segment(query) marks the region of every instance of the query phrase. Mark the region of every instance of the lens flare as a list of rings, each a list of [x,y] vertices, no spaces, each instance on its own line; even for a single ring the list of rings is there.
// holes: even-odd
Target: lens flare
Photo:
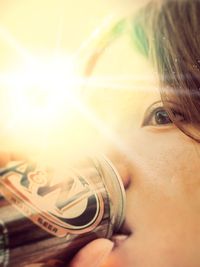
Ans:
[[[67,55],[60,52],[60,41],[62,33],[62,19],[60,23],[60,30],[57,37],[57,45],[52,57],[44,58],[34,56],[25,48],[4,28],[0,26],[0,38],[4,40],[7,44],[19,54],[22,60],[18,65],[16,70],[5,73],[0,73],[1,100],[2,114],[0,118],[1,134],[0,132],[1,144],[3,150],[3,142],[6,149],[29,152],[37,151],[43,159],[53,162],[56,166],[60,165],[62,170],[62,164],[65,165],[71,157],[76,157],[78,153],[87,153],[90,148],[96,152],[103,150],[101,146],[101,136],[124,153],[130,160],[134,156],[134,161],[141,162],[140,157],[132,154],[134,153],[121,138],[112,128],[96,115],[93,109],[90,109],[84,101],[83,95],[81,95],[83,85],[90,87],[102,87],[106,88],[119,89],[119,81],[114,81],[112,76],[110,82],[103,77],[101,81],[98,79],[84,78],[79,76],[76,71],[76,67],[81,63],[77,60],[80,56],[85,59],[84,54],[86,50],[86,56],[91,55],[92,50],[99,41],[99,36],[112,21],[112,17],[107,19],[103,23],[91,37],[83,43],[74,55]],[[101,44],[102,50],[109,41],[110,30],[108,30]],[[118,27],[112,39],[119,35]],[[89,63],[89,67],[93,67]]]

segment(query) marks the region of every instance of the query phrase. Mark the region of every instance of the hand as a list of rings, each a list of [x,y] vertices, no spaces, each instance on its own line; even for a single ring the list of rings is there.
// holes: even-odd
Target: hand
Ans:
[[[103,239],[99,239],[95,240],[88,244],[77,253],[72,261],[68,266],[69,267],[100,267],[105,261],[111,251],[113,247],[113,243],[109,240],[105,239],[101,238]]]
[[[88,244],[79,251],[72,260],[71,262],[66,265],[66,267],[101,267],[105,261],[111,251],[113,247],[113,243],[109,240],[101,238],[93,241]],[[46,263],[40,263],[27,265],[26,267],[56,267],[65,266],[58,261],[52,260],[51,260]]]

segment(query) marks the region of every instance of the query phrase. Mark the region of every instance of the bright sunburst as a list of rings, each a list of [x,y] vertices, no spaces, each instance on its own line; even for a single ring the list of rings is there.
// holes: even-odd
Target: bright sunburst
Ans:
[[[65,55],[59,53],[59,42],[62,25],[60,25],[57,43],[57,50],[51,58],[38,58],[32,55],[4,28],[0,27],[0,38],[4,40],[7,44],[17,51],[22,58],[22,64],[14,71],[7,73],[0,73],[0,83],[4,96],[4,115],[1,119],[0,123],[4,127],[6,135],[11,138],[10,148],[23,150],[30,146],[30,151],[35,148],[41,150],[40,153],[44,153],[45,158],[51,149],[53,154],[64,154],[67,147],[71,152],[78,141],[79,148],[82,149],[80,142],[84,143],[88,138],[89,133],[84,125],[85,120],[92,127],[126,154],[130,156],[129,148],[123,143],[115,132],[114,132],[98,118],[95,115],[84,103],[81,93],[82,86],[84,83],[84,78],[79,76],[75,69],[79,63],[78,60],[90,46],[96,44],[100,34],[113,19],[109,16],[91,37],[82,44],[75,55]],[[87,85],[95,88],[100,86],[115,89],[119,89],[119,81],[109,80],[103,78],[99,79],[91,79]],[[90,142],[96,141],[94,137]],[[88,144],[84,144],[85,149]],[[4,147],[8,146],[7,142]]]

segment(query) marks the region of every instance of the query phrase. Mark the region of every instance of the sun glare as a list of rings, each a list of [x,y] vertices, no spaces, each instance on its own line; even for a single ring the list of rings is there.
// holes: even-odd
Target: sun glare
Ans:
[[[5,148],[28,152],[39,151],[41,157],[51,159],[55,162],[55,157],[59,163],[61,158],[64,158],[64,164],[66,164],[66,156],[71,155],[73,151],[76,157],[77,152],[87,151],[87,147],[95,148],[100,145],[96,133],[103,136],[126,154],[130,154],[128,148],[120,139],[118,135],[95,114],[85,103],[81,94],[83,89],[82,84],[91,87],[109,87],[114,89],[118,89],[119,81],[108,80],[102,77],[103,80],[95,79],[86,80],[77,73],[77,65],[79,65],[78,57],[84,55],[84,51],[89,47],[95,44],[101,30],[107,26],[109,19],[80,47],[74,55],[68,55],[58,52],[60,36],[57,41],[57,49],[56,53],[52,52],[52,57],[43,57],[34,56],[25,48],[4,28],[0,28],[0,37],[23,58],[17,68],[9,72],[4,73],[0,73],[1,100],[2,104],[3,115],[0,120],[2,132],[6,137]]]

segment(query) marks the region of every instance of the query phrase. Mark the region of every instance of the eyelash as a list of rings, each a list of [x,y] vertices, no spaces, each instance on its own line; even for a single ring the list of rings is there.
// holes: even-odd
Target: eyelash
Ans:
[[[171,124],[173,124],[173,123],[164,107],[158,107],[149,111],[145,116],[144,120],[142,124],[143,128],[145,126],[163,126]],[[184,121],[184,115],[180,114],[179,112],[173,111],[172,111],[177,121]],[[161,117],[159,119],[159,115],[160,113]],[[163,122],[161,122],[162,118],[163,120]],[[160,120],[160,123],[159,121]]]

